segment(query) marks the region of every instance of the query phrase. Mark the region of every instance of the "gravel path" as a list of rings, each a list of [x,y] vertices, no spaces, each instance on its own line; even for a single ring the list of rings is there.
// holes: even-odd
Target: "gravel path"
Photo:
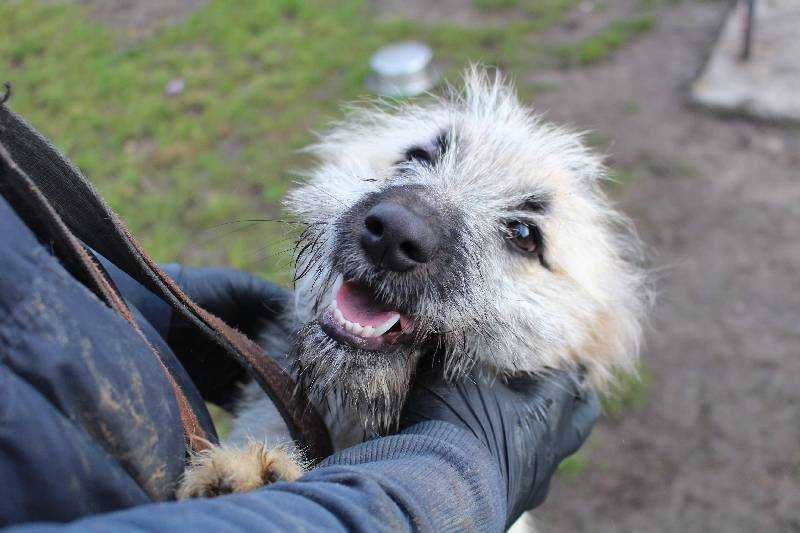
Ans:
[[[800,531],[800,219],[800,132],[717,119],[686,108],[683,88],[701,66],[727,6],[717,1],[678,4],[661,11],[657,28],[619,53],[611,62],[594,68],[536,74],[529,81],[557,82],[558,88],[542,96],[537,105],[551,118],[596,130],[603,139],[614,139],[610,150],[614,165],[634,169],[638,179],[624,191],[623,207],[633,216],[657,266],[661,266],[660,298],[644,359],[652,376],[647,405],[616,423],[599,427],[587,447],[589,467],[576,480],[559,480],[539,517],[543,531]]]

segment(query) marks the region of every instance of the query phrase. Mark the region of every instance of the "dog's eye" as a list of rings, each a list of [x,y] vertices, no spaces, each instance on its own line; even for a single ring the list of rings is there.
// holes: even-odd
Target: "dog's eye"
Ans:
[[[434,159],[433,155],[427,150],[419,146],[415,146],[410,148],[405,152],[403,161],[406,162],[414,161],[423,163],[428,164],[432,164]]]
[[[543,242],[540,230],[534,224],[517,221],[510,221],[507,225],[506,231],[508,240],[519,250],[529,254],[534,254],[541,255]]]

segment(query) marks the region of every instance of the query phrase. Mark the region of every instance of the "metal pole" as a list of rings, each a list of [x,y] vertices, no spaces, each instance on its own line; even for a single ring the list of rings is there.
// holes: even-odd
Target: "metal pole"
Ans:
[[[751,60],[752,46],[752,42],[754,27],[755,4],[755,0],[744,0],[747,2],[745,16],[745,20],[744,33],[741,52],[740,55],[740,60],[744,62]]]

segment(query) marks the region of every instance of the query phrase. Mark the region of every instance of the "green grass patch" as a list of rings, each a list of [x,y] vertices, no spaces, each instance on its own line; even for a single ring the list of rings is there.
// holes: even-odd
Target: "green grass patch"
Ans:
[[[614,197],[619,196],[629,184],[636,180],[637,176],[636,172],[628,168],[614,167],[609,170],[609,177],[605,185],[606,190]]]
[[[144,42],[124,43],[112,31],[93,22],[80,5],[25,1],[0,3],[0,79],[14,83],[14,96],[9,106],[32,123],[78,164],[157,260],[232,265],[287,282],[290,263],[291,236],[280,222],[218,225],[238,219],[280,217],[279,201],[292,181],[291,172],[307,163],[296,151],[312,140],[309,132],[340,116],[340,103],[362,97],[369,55],[382,45],[396,40],[417,39],[430,43],[451,80],[471,60],[498,66],[513,75],[524,72],[540,49],[528,44],[538,32],[559,21],[576,0],[519,1],[519,6],[527,15],[502,28],[467,29],[452,25],[421,26],[404,20],[376,21],[367,0],[267,0],[215,1],[178,26],[163,29]],[[164,94],[168,83],[182,79],[186,89],[173,96]]]
[[[641,110],[640,106],[635,102],[627,102],[622,108],[622,113],[626,115],[634,115],[638,114]]]
[[[577,451],[577,452],[563,460],[559,465],[557,469],[558,475],[568,481],[572,481],[580,477],[586,468],[588,463],[585,452],[581,449]]]
[[[625,414],[644,408],[648,400],[648,392],[652,378],[650,372],[640,363],[637,374],[620,374],[611,390],[607,393],[601,396],[603,421],[613,424],[622,419]],[[557,471],[559,476],[568,481],[573,481],[580,478],[582,473],[590,466],[596,468],[600,466],[595,461],[589,462],[592,446],[591,435],[583,447],[560,463]]]
[[[510,8],[515,7],[519,4],[519,0],[473,0],[473,5],[479,9],[488,11],[506,9]]]
[[[233,424],[233,416],[229,412],[214,404],[210,403],[206,403],[206,406],[213,421],[215,428],[220,439],[223,439],[229,435]]]
[[[576,43],[567,44],[556,47],[554,51],[559,64],[564,67],[583,66],[595,64],[608,59],[615,52],[641,34],[651,29],[656,21],[651,15],[632,18],[613,21],[603,30],[598,34]]]
[[[603,415],[609,419],[614,420],[618,419],[626,412],[643,408],[646,404],[648,400],[648,392],[651,380],[651,375],[644,365],[640,364],[638,374],[625,374],[618,376],[616,383],[610,392],[602,397]]]

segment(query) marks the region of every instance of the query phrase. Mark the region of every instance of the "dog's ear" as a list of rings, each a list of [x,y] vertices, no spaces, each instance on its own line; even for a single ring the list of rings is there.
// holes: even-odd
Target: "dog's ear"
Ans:
[[[433,165],[441,159],[447,153],[450,143],[451,134],[447,129],[443,129],[433,138],[422,143],[412,145],[406,149],[402,160],[398,162],[400,164],[408,162],[414,162],[429,165]]]
[[[605,391],[614,386],[620,375],[637,373],[639,356],[643,334],[644,325],[653,300],[653,291],[649,277],[637,262],[623,257],[615,258],[617,264],[614,283],[615,288],[609,288],[606,304],[588,325],[583,344],[576,348],[577,352],[572,354],[576,362],[583,362],[587,364],[590,382],[597,390]]]

